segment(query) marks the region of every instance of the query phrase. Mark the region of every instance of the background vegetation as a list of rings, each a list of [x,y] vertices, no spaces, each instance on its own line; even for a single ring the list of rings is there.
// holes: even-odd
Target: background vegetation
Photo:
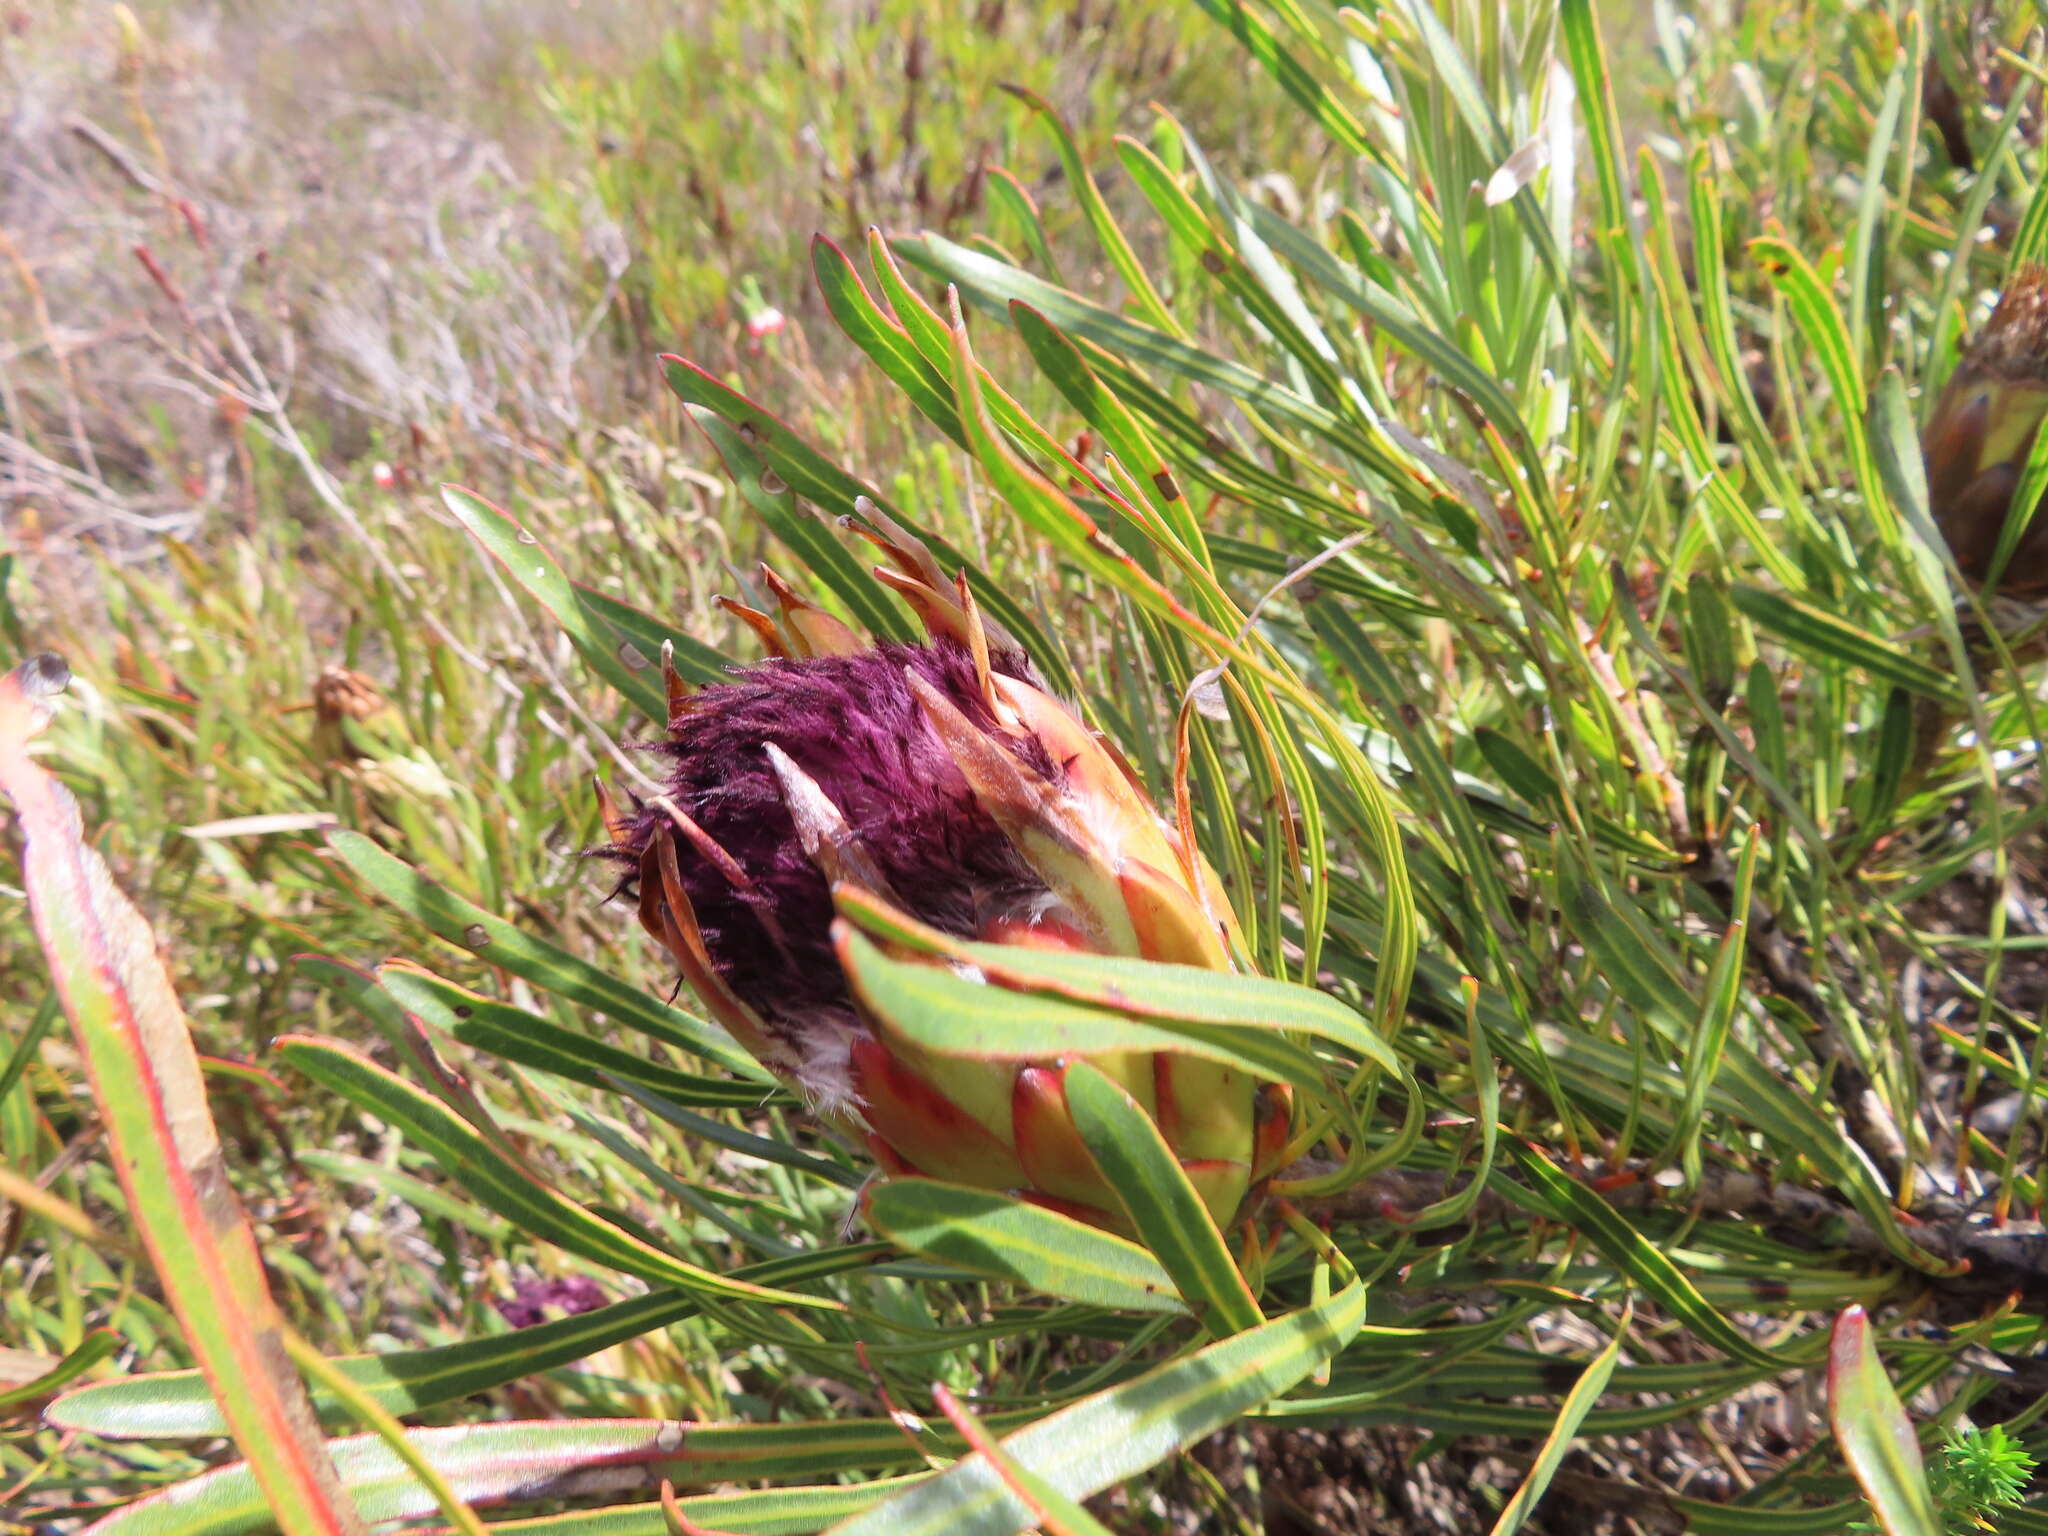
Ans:
[[[1177,717],[1189,716],[1198,824],[1270,974],[1317,982],[1375,1020],[1415,1075],[1355,1084],[1350,1193],[1252,1264],[1270,1317],[1322,1316],[1352,1266],[1371,1281],[1347,1351],[1196,1450],[1059,1493],[1118,1529],[1831,1531],[1867,1514],[1822,1415],[1827,1328],[1898,1382],[1927,1441],[1993,1426],[2035,1451],[2043,1275],[2022,1240],[2039,1203],[2040,798],[2030,673],[1982,641],[1926,531],[1915,424],[2005,277],[2043,247],[2037,45],[2024,15],[1754,3],[1596,19],[1584,8],[1410,8],[786,4],[680,13],[601,0],[553,13],[422,0],[404,7],[54,7],[7,17],[8,156],[0,175],[0,481],[9,550],[0,613],[11,649],[62,651],[77,675],[42,758],[80,798],[87,833],[156,930],[199,1043],[232,1169],[284,1316],[324,1354],[420,1350],[663,1291],[560,1223],[493,1205],[432,1116],[466,1101],[546,1183],[671,1258],[855,1304],[820,1323],[747,1300],[642,1321],[587,1358],[378,1399],[415,1423],[680,1418],[725,1425],[697,1479],[817,1489],[702,1515],[731,1529],[818,1530],[949,1444],[886,1427],[897,1404],[937,1424],[936,1380],[1009,1429],[1195,1350],[1202,1333],[1133,1309],[1058,1307],[930,1262],[855,1282],[802,1268],[845,1247],[853,1168],[794,1113],[622,1093],[581,1058],[534,1059],[535,1020],[622,1045],[634,1006],[532,959],[534,938],[658,998],[671,980],[581,855],[600,835],[589,773],[639,783],[644,649],[567,633],[474,538],[520,539],[681,638],[684,657],[753,653],[715,596],[753,591],[759,554],[847,603],[782,499],[851,513],[848,473],[956,548],[1038,631],[1039,657],[1166,793]],[[131,1253],[78,1231],[130,1222],[28,923],[0,925],[0,1160],[18,1176],[6,1220],[0,1512],[61,1529],[232,1457],[215,1424],[40,1415],[65,1367],[102,1378],[187,1365],[187,1342]],[[606,1484],[585,1445],[562,1480],[506,1509],[546,1529],[662,1530],[637,1462]],[[866,321],[822,230],[881,294],[893,275],[865,226],[909,234],[890,324]],[[1956,86],[1974,164],[1960,167],[1921,108],[1930,59]],[[942,295],[961,286],[995,426],[979,432]],[[1182,703],[1240,619],[1255,653],[1224,700]],[[733,430],[707,440],[652,363],[666,349],[700,365],[674,382]],[[401,900],[378,846],[476,912]],[[1112,531],[1127,564],[1072,541],[1067,494]],[[521,530],[438,500],[442,479],[488,493]],[[184,1526],[159,1503],[152,1530],[262,1530],[261,1508]],[[579,1527],[558,1514],[637,1489],[639,1512]],[[745,439],[724,381],[790,424]],[[461,1076],[407,1053],[410,1010]],[[1008,472],[1007,445],[1052,475],[1049,495]]]

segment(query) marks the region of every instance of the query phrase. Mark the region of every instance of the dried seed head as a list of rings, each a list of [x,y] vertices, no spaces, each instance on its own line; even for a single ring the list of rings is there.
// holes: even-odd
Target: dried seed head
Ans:
[[[1971,343],[1967,355],[1968,365],[1998,379],[2048,381],[2048,270],[2031,265],[2022,268],[2002,294],[1984,328]]]
[[[1969,345],[1929,419],[1923,438],[1931,511],[1963,574],[1976,581],[1988,573],[2030,450],[2048,406],[2048,272],[2029,266],[2014,277],[1982,331]],[[2000,586],[2018,594],[2048,587],[2048,521],[2037,514],[2016,547]]]
[[[363,674],[339,664],[326,665],[313,684],[312,695],[317,721],[323,725],[334,725],[344,720],[363,721],[383,707],[384,701],[374,682]]]

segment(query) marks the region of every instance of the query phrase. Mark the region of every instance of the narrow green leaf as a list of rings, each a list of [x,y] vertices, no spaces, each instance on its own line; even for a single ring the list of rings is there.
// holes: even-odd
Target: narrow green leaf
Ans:
[[[2006,263],[2005,286],[2010,286],[2028,266],[2048,263],[2048,178],[2036,182],[2017,232],[2012,241]],[[2027,77],[2022,75],[2021,84],[2027,83]]]
[[[1474,733],[1474,745],[1504,785],[1530,805],[1540,810],[1561,803],[1562,793],[1553,775],[1510,738],[1490,727],[1481,726]]]
[[[858,626],[877,639],[908,639],[916,630],[901,604],[875,580],[869,570],[843,543],[826,521],[803,509],[791,487],[777,476],[754,445],[717,413],[701,406],[685,405],[686,413],[714,448],[743,501],[777,539],[796,554],[808,572],[839,598]]]
[[[754,1109],[789,1100],[789,1094],[751,1079],[737,1080],[686,1073],[558,1025],[527,1010],[478,994],[425,971],[389,964],[378,971],[378,984],[408,1011],[418,1014],[473,1048],[592,1087],[610,1090],[612,1078],[625,1078],[679,1104]]]
[[[1846,261],[1851,280],[1848,313],[1851,347],[1865,377],[1881,362],[1882,331],[1888,322],[1887,287],[1883,281],[1885,248],[1879,232],[1889,198],[1884,175],[1905,100],[1909,77],[1916,82],[1920,76],[1909,51],[1901,49],[1889,74],[1874,125],[1869,133],[1861,189],[1856,203],[1857,215]]]
[[[1736,585],[1729,594],[1735,606],[1755,622],[1780,637],[1802,655],[1825,664],[1851,667],[1914,693],[1946,702],[1958,702],[1954,680],[1896,647],[1811,603],[1744,585]]]
[[[647,612],[584,583],[571,580],[581,606],[624,637],[641,656],[658,663],[665,642],[671,649],[676,669],[685,679],[702,684],[728,681],[732,660],[712,647],[668,625]]]
[[[968,446],[949,384],[944,374],[919,350],[904,326],[886,314],[867,291],[851,261],[837,245],[823,235],[815,235],[811,245],[813,271],[829,311],[842,330],[892,380],[914,406],[959,446]]]
[[[485,551],[547,611],[592,669],[647,718],[666,722],[668,710],[658,671],[658,652],[650,657],[587,602],[540,540],[504,511],[461,486],[443,486],[442,502]]]
[[[1066,192],[1078,201],[1104,253],[1128,289],[1137,308],[1156,326],[1171,333],[1180,329],[1152,282],[1145,266],[1121,230],[1060,114],[1037,93],[1017,84],[1005,84],[1004,90],[1027,105],[1051,134],[1066,178]]]
[[[1730,1033],[1743,1000],[1749,911],[1763,835],[1752,827],[1738,858],[1732,909],[1737,915],[1729,924],[1717,948],[1701,992],[1698,1021],[1691,1041],[1684,1054],[1685,1093],[1664,1155],[1678,1155],[1690,1186],[1696,1184],[1701,1173],[1699,1135],[1710,1091],[1718,1079]]]
[[[336,830],[326,835],[329,848],[373,894],[425,925],[431,932],[569,1004],[589,1008],[756,1081],[773,1084],[772,1077],[718,1025],[667,1006],[645,992],[469,903],[377,846],[372,840],[352,831]]]
[[[25,1074],[60,1015],[58,994],[53,990],[46,992],[12,1049],[4,1068],[0,1068],[0,1103],[4,1103]]]
[[[1761,1348],[1713,1308],[1676,1264],[1597,1194],[1556,1167],[1547,1157],[1524,1141],[1512,1141],[1509,1148],[1531,1185],[1531,1207],[1579,1232],[1672,1315],[1683,1320],[1697,1338],[1733,1357],[1771,1370],[1797,1369],[1802,1362],[1798,1350]]]
[[[855,1437],[833,1434],[841,1425],[732,1426],[646,1419],[506,1421],[409,1431],[406,1438],[467,1502],[480,1507],[544,1499],[578,1490],[579,1474],[595,1468],[645,1468],[649,1483],[662,1472],[694,1482],[741,1481],[801,1471],[806,1439],[819,1465],[847,1459],[833,1450],[833,1440],[895,1448],[899,1461],[911,1454],[893,1422],[862,1422]],[[143,1499],[95,1522],[87,1536],[256,1536],[274,1529],[274,1516],[243,1464],[237,1462]],[[376,1522],[415,1519],[437,1514],[436,1502],[389,1446],[374,1436],[355,1436],[327,1443],[341,1476],[366,1518]],[[849,1507],[827,1499],[805,1530]]]
[[[1102,437],[1107,448],[1139,479],[1150,483],[1150,501],[1164,512],[1169,524],[1190,552],[1199,558],[1207,545],[1199,523],[1188,509],[1181,488],[1141,422],[1088,366],[1081,351],[1037,311],[1019,301],[1009,306],[1012,321],[1040,369],[1067,400]]]
[[[986,186],[992,210],[999,216],[1006,215],[1015,222],[1024,233],[1025,242],[1033,259],[1050,279],[1060,281],[1059,264],[1049,242],[1036,201],[1018,178],[1004,166],[989,166]]]
[[[1066,1103],[1074,1125],[1108,1185],[1115,1190],[1129,1218],[1178,1289],[1191,1312],[1215,1338],[1258,1327],[1264,1318],[1216,1223],[1154,1121],[1126,1090],[1084,1060],[1068,1064],[1064,1076]]]
[[[1737,663],[1733,627],[1727,594],[1717,578],[1696,572],[1688,580],[1686,591],[1686,622],[1680,634],[1686,660],[1703,695],[1712,706],[1724,708],[1734,689]]]
[[[2048,489],[2048,433],[2037,432],[2029,445],[2019,480],[2010,499],[1991,560],[1984,572],[1983,587],[1985,591],[1996,591],[2024,535],[2039,515],[2040,502]]]
[[[1366,132],[1363,125],[1320,79],[1285,47],[1269,25],[1242,0],[1197,0],[1204,10],[1234,35],[1241,45],[1271,73],[1290,98],[1351,154],[1385,158],[1385,152]]]
[[[1670,1506],[1688,1522],[1685,1528],[1689,1536],[1842,1536],[1856,1519],[1869,1513],[1861,1501],[1853,1500],[1816,1508],[1795,1510],[1758,1508],[1753,1505],[1725,1505],[1702,1500],[1671,1496]]]
[[[1745,682],[1745,701],[1752,727],[1758,761],[1776,782],[1783,784],[1791,782],[1788,736],[1778,677],[1760,657],[1751,663]]]
[[[1802,340],[1815,356],[1834,393],[1836,409],[1833,419],[1845,437],[1845,451],[1866,509],[1885,549],[1897,551],[1900,541],[1900,522],[1884,490],[1864,424],[1867,404],[1863,374],[1845,323],[1820,277],[1804,254],[1782,239],[1768,236],[1751,241],[1751,248],[1779,293],[1784,297]]]
[[[1889,827],[1919,735],[1917,708],[1905,690],[1896,687],[1889,692],[1877,735],[1875,754],[1864,765],[1857,783],[1858,841],[1881,836]]]
[[[1513,1536],[1533,1513],[1575,1440],[1588,1414],[1595,1408],[1613,1376],[1623,1341],[1627,1335],[1632,1311],[1625,1311],[1608,1343],[1590,1363],[1559,1406],[1555,1423],[1537,1454],[1526,1477],[1495,1522],[1490,1536]]]
[[[809,1536],[835,1521],[850,1517],[925,1479],[925,1473],[857,1483],[685,1496],[676,1500],[680,1510],[705,1530],[739,1536]],[[490,1530],[515,1536],[673,1536],[673,1527],[658,1505],[641,1504],[495,1522]]]
[[[715,1274],[654,1247],[605,1220],[514,1164],[448,1107],[342,1044],[304,1036],[284,1036],[274,1043],[279,1056],[317,1082],[399,1129],[484,1205],[516,1223],[522,1231],[610,1268],[707,1297],[751,1300],[765,1304],[840,1310],[840,1304],[827,1298],[767,1288]]]
[[[906,1248],[1054,1296],[1093,1305],[1139,1311],[1180,1313],[1171,1277],[1144,1248],[1062,1214],[1000,1193],[920,1178],[894,1178],[872,1187],[862,1205],[872,1226]]]
[[[1954,633],[1953,604],[1946,569],[1949,564],[1946,541],[1932,520],[1924,456],[1904,380],[1897,368],[1885,368],[1879,379],[1866,425],[1881,480],[1896,509],[1914,536],[1903,548],[1907,566],[1930,609],[1940,615],[1953,651],[1963,651],[1959,636]],[[2014,505],[2026,505],[2016,495]]]
[[[56,1392],[122,1349],[127,1341],[113,1329],[97,1328],[89,1332],[80,1343],[41,1375],[0,1391],[0,1411],[31,1402]],[[202,1373],[195,1370],[192,1374],[202,1391],[206,1390]],[[218,1433],[228,1433],[224,1420]],[[215,1406],[209,1392],[207,1398],[208,1406]]]
[[[757,1135],[710,1116],[700,1115],[631,1081],[607,1075],[606,1084],[628,1095],[657,1117],[714,1144],[771,1163],[786,1167],[849,1190],[859,1190],[867,1175],[852,1167],[806,1151],[783,1140]]]
[[[1144,363],[1191,381],[1209,384],[1249,405],[1367,454],[1371,451],[1334,412],[1236,362],[1218,356],[1058,288],[1012,266],[932,234],[892,242],[903,258],[955,283],[993,313],[1005,314],[1010,301],[1021,300],[1069,333],[1083,335],[1129,361]]]
[[[569,1364],[699,1313],[698,1299],[682,1291],[666,1289],[568,1317],[497,1335],[423,1349],[339,1357],[332,1363],[380,1406],[402,1416],[489,1390],[520,1379]],[[175,1371],[140,1375],[90,1385],[65,1394],[44,1412],[51,1426],[113,1438],[208,1438],[226,1433],[225,1422],[199,1371]],[[733,1270],[732,1278],[753,1284],[781,1287],[871,1265],[891,1251],[884,1243],[845,1246],[777,1259]],[[317,1411],[330,1420],[342,1411],[315,1383],[310,1391]]]
[[[359,1155],[315,1146],[299,1153],[299,1163],[311,1173],[321,1175],[341,1186],[355,1188],[386,1199],[409,1205],[423,1217],[441,1220],[464,1228],[492,1244],[512,1239],[515,1229],[511,1223],[467,1199],[460,1191]]]

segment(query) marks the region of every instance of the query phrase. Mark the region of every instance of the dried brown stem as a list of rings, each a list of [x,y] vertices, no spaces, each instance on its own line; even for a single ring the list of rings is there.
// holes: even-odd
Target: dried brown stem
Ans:
[[[1945,1198],[1928,1200],[1902,1222],[1909,1240],[1935,1259],[1967,1267],[1947,1278],[1907,1269],[1885,1238],[1860,1213],[1827,1192],[1774,1182],[1756,1173],[1728,1169],[1708,1171],[1694,1190],[1660,1182],[1648,1167],[1640,1167],[1634,1182],[1602,1190],[1602,1198],[1617,1209],[1636,1210],[1662,1206],[1761,1222],[1791,1243],[1847,1253],[1901,1268],[1901,1287],[1916,1287],[1945,1301],[1981,1306],[2017,1296],[2033,1306],[2048,1301],[2048,1231],[2035,1222],[1996,1224],[1969,1206]],[[1458,1192],[1469,1183],[1469,1175],[1389,1169],[1329,1196],[1297,1202],[1307,1214],[1334,1221],[1400,1220]],[[1465,1220],[1472,1228],[1514,1219],[1523,1212],[1516,1202],[1491,1188],[1479,1197]],[[1334,1166],[1304,1162],[1289,1170],[1287,1178],[1309,1177],[1334,1171]]]

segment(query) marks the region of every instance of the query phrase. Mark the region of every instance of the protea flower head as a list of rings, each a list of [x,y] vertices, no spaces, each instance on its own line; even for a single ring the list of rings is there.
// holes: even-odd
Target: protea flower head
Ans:
[[[1210,868],[1150,806],[1122,759],[1037,681],[1022,648],[978,610],[964,580],[945,581],[927,548],[868,502],[861,507],[887,563],[875,572],[921,615],[929,643],[869,643],[764,569],[777,614],[726,605],[760,634],[772,658],[694,693],[670,673],[666,790],[627,815],[599,790],[615,852],[637,872],[640,921],[668,950],[703,1003],[758,1060],[799,1089],[828,1124],[865,1142],[882,1169],[1013,1191],[1105,1225],[1122,1225],[1118,1200],[1096,1171],[1064,1107],[1064,1058],[995,1061],[935,1056],[909,1041],[850,988],[834,949],[834,890],[848,888],[958,939],[1123,955],[1228,970],[1243,947],[1234,917]],[[1193,1056],[1112,1052],[1089,1058],[1149,1110],[1218,1221],[1227,1222],[1279,1160],[1290,1127],[1288,1090]]]
[[[1963,574],[1980,581],[1988,572],[2035,436],[2048,409],[2048,272],[2029,266],[2014,277],[1982,331],[1969,345],[1931,415],[1923,439],[1932,513]],[[2037,507],[1999,582],[2001,591],[2019,596],[2048,590],[2048,520]]]

